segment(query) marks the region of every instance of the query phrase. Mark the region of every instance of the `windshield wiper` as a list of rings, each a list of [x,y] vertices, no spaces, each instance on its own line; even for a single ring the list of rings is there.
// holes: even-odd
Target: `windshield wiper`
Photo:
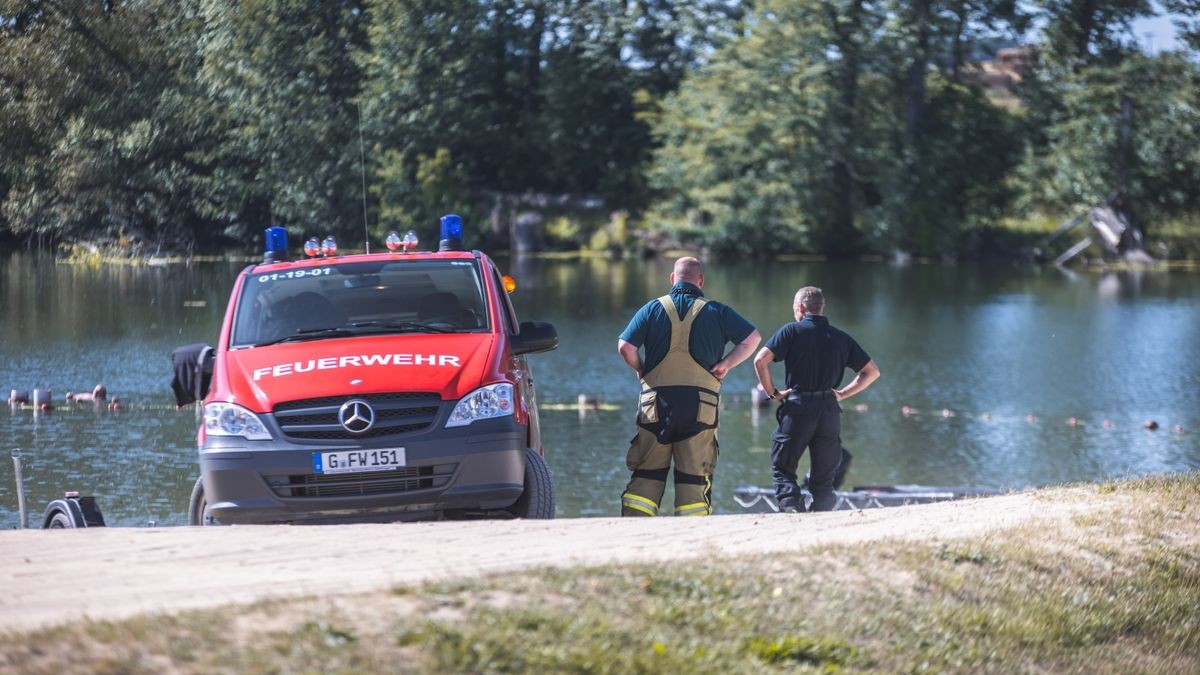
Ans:
[[[456,332],[454,329],[431,325],[420,321],[364,321],[350,324],[354,328],[378,328],[403,332],[420,332],[451,333]]]
[[[307,329],[298,329],[295,334],[254,344],[253,347],[259,347],[272,345],[287,342],[295,342],[321,339],[331,337],[345,337],[354,335],[356,332],[343,328],[309,328]]]

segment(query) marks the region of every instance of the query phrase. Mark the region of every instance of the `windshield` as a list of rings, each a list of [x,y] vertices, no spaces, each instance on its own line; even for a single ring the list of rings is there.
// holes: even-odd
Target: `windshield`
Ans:
[[[355,335],[410,332],[442,333],[455,332],[486,332],[491,329],[477,261],[455,260],[451,261],[376,261],[336,264],[248,276],[243,286],[233,328],[231,348]]]

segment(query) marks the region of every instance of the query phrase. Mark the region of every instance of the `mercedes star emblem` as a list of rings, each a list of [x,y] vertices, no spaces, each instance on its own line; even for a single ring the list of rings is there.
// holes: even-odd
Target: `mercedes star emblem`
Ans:
[[[375,421],[375,410],[365,401],[357,399],[352,399],[343,404],[340,408],[338,418],[343,427],[351,433],[360,434],[371,429]]]

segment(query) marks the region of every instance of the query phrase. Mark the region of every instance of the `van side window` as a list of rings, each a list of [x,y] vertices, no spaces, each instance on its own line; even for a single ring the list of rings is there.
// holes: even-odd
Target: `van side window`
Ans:
[[[498,269],[493,266],[493,281],[501,296],[505,317],[504,319],[508,334],[515,335],[518,333],[518,321],[508,293],[505,289],[503,281]]]

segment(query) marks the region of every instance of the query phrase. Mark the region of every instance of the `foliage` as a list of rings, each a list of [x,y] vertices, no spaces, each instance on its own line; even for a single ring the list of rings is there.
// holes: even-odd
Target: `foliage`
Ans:
[[[256,234],[260,225],[282,223],[340,233],[361,229],[363,201],[356,103],[361,77],[352,53],[365,44],[366,34],[359,4],[353,0],[314,3],[303,0],[247,0],[234,4],[221,0],[200,0],[205,30],[197,47],[203,59],[200,79],[221,111],[220,123],[225,140],[220,149],[223,167],[231,170],[217,186],[239,235]]]
[[[651,175],[664,198],[656,215],[662,220],[716,248],[750,251],[803,250],[840,254],[862,251],[864,243],[931,254],[957,250],[960,232],[999,216],[1008,197],[1003,180],[1019,157],[1010,139],[1013,125],[1007,112],[990,104],[979,87],[950,79],[929,68],[939,44],[949,62],[961,59],[962,46],[936,32],[926,16],[919,31],[885,2],[814,0],[803,2],[763,2],[750,14],[748,34],[714,57],[711,64],[691,78],[665,103],[658,126],[662,146]],[[993,8],[997,23],[1014,12],[1007,6]],[[928,11],[951,10],[926,2]]]
[[[3,223],[15,233],[50,237],[111,235],[127,241],[189,238],[209,219],[214,200],[204,181],[216,170],[211,155],[222,134],[202,120],[208,106],[191,75],[199,59],[192,47],[202,26],[194,13],[178,11],[172,3],[149,0],[136,9],[122,4],[63,0],[43,3],[7,1],[0,5],[0,36],[0,191]]]
[[[836,256],[897,249],[923,255],[974,255],[982,234],[1009,219],[1092,206],[1115,192],[1141,228],[1200,215],[1198,138],[1200,1],[1165,0],[1187,49],[1154,55],[1144,53],[1130,26],[1157,9],[1150,0],[594,0],[335,0],[317,3],[300,0],[0,0],[0,235],[65,241],[108,240],[130,253],[233,242],[249,245],[272,223],[357,237],[365,217],[376,237],[391,228],[429,227],[447,210],[490,223],[493,237],[527,204],[581,205],[576,212],[540,213],[542,223],[619,211],[650,240],[696,244],[727,253],[817,252]],[[1011,92],[983,88],[979,61],[1020,43],[1032,43],[1037,63]],[[622,247],[628,234],[588,229],[555,233],[542,240]]]
[[[1050,2],[1047,49],[1041,57],[1037,73],[1022,93],[1030,109],[1026,157],[1015,177],[1024,211],[1070,212],[1111,198],[1132,216],[1133,223],[1150,232],[1156,223],[1196,213],[1200,208],[1193,186],[1200,175],[1200,92],[1200,67],[1185,53],[1142,54],[1112,29],[1112,24],[1122,25],[1148,10],[1145,2],[1096,3],[1093,15],[1069,12]]]
[[[711,39],[704,31],[721,32],[721,23],[705,27],[702,18],[722,18],[715,1],[625,3],[615,0],[579,4],[565,0],[517,0],[481,3],[473,0],[418,0],[406,3],[376,2],[368,6],[370,48],[359,55],[367,80],[363,109],[376,154],[385,153],[385,164],[377,165],[397,186],[417,184],[421,164],[442,150],[455,159],[457,182],[453,191],[473,194],[475,203],[461,208],[479,211],[490,207],[493,195],[525,193],[595,195],[616,206],[640,206],[645,200],[641,170],[649,150],[649,130],[635,103],[639,95],[658,96],[671,90]],[[437,216],[421,194],[389,189],[392,206],[423,221]]]
[[[710,67],[692,77],[657,113],[656,126],[660,148],[650,178],[662,198],[650,221],[662,223],[684,238],[694,237],[707,246],[730,251],[769,251],[809,245],[813,230],[818,228],[808,203],[813,191],[803,189],[824,180],[811,118],[824,112],[815,106],[799,105],[809,90],[828,91],[817,72],[805,60],[801,45],[781,27],[780,36],[759,33],[715,55]],[[780,67],[791,68],[793,87],[771,85],[761,73],[742,67],[753,55],[764,51],[775,56]]]
[[[1160,0],[1163,9],[1172,15],[1181,40],[1185,41],[1192,50],[1200,49],[1200,0]]]
[[[372,190],[379,200],[379,234],[391,230],[403,231],[417,227],[418,223],[436,222],[436,218],[443,214],[455,212],[471,221],[479,218],[469,206],[472,201],[468,192],[466,172],[462,164],[454,161],[448,148],[437,148],[432,156],[417,155],[415,171],[410,175],[401,151],[388,149],[377,162]]]

